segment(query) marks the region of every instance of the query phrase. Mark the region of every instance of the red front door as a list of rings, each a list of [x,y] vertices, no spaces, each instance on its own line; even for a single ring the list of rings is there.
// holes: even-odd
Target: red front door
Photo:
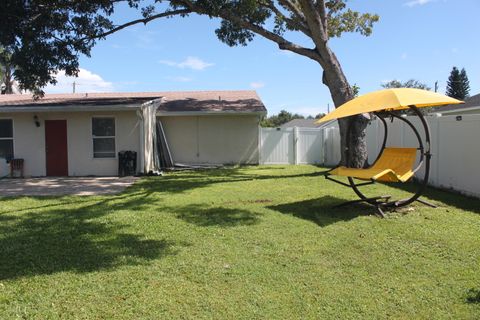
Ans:
[[[46,159],[46,176],[68,176],[68,162],[67,139],[67,125],[66,120],[45,120],[45,137]]]

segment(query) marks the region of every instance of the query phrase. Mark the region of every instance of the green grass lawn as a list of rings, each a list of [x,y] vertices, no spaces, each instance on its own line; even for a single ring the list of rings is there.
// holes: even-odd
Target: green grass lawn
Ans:
[[[123,193],[115,196],[81,197],[44,197],[0,198],[0,319],[7,319],[298,319],[480,319],[480,201],[440,191],[430,190],[426,198],[440,206],[437,210],[418,204],[382,219],[375,217],[372,207],[361,205],[332,209],[333,205],[356,198],[351,190],[328,181],[317,174],[323,169],[312,166],[263,166],[179,173],[143,179]],[[400,195],[406,191],[376,184],[368,192]]]

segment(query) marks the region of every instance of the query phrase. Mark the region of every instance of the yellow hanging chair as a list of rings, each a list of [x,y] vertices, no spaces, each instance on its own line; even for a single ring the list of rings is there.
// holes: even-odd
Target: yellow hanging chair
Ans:
[[[369,168],[351,168],[344,166],[338,166],[324,173],[327,179],[352,188],[361,199],[347,202],[342,205],[358,202],[366,202],[374,206],[380,216],[384,216],[384,209],[404,206],[416,201],[433,206],[427,202],[419,199],[426,187],[429,177],[431,152],[430,151],[430,130],[428,124],[419,108],[464,103],[462,101],[429,91],[410,88],[395,88],[382,90],[366,94],[351,100],[336,109],[321,119],[316,123],[367,113],[372,113],[383,123],[384,131],[384,137],[382,146],[378,156],[374,163]],[[423,180],[419,185],[416,193],[406,199],[392,201],[390,196],[367,197],[360,191],[359,187],[377,182],[408,182],[423,165],[425,167]],[[404,122],[412,129],[418,141],[418,147],[413,148],[395,147],[387,147],[388,129],[385,118],[395,118]],[[406,118],[401,116],[400,111],[410,109],[420,120],[424,129],[425,145],[416,127]],[[333,178],[333,176],[342,176],[348,178],[348,183]],[[419,155],[419,164],[415,166],[418,151]],[[354,179],[363,180],[368,182],[357,183]],[[347,131],[347,140],[349,135]]]
[[[343,166],[337,167],[329,172],[330,175],[335,175],[340,176],[351,177],[362,180],[372,180],[384,182],[407,182],[414,174],[414,166],[416,158],[417,148],[386,147],[383,151],[381,155],[375,163],[370,167],[365,169],[351,168]]]

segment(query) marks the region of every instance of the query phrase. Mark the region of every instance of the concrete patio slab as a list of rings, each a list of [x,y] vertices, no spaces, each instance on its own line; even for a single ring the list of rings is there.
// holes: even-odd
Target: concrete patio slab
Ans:
[[[7,196],[50,196],[73,195],[98,195],[113,194],[121,192],[127,187],[131,185],[140,178],[134,177],[46,177],[39,178],[15,179],[4,179],[0,180],[0,197]]]

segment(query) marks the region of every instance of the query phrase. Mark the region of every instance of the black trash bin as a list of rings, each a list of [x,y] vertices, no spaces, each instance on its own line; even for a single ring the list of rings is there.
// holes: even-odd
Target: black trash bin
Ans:
[[[135,151],[122,151],[118,152],[118,174],[120,177],[125,176],[132,176],[136,174],[136,170],[137,154]]]

